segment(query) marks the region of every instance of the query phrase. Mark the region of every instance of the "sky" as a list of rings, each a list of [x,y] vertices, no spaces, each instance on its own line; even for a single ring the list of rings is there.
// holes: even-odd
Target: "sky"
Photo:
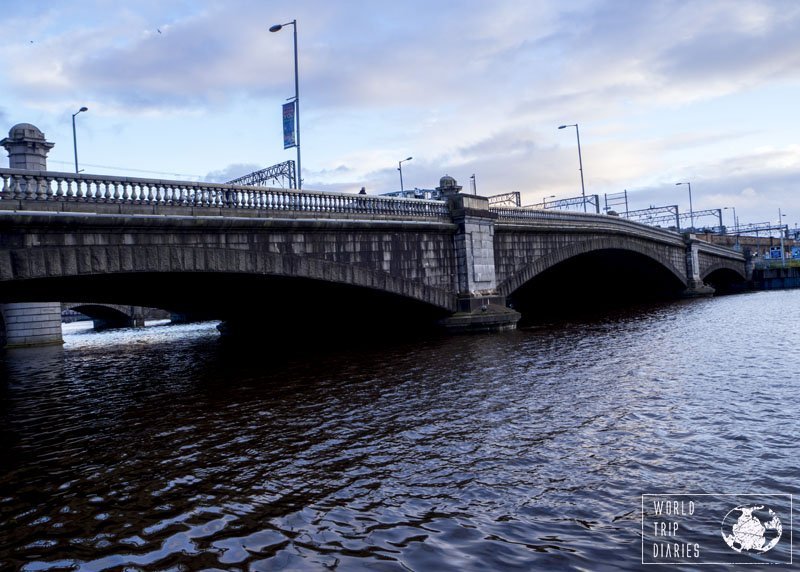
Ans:
[[[800,3],[796,0],[129,0],[0,0],[4,32],[0,37],[0,133],[21,122],[36,124],[55,145],[48,158],[49,170],[74,171],[72,116],[82,105],[89,109],[75,118],[80,166],[88,173],[220,182],[296,157],[294,149],[283,149],[281,105],[294,95],[293,27],[270,34],[270,25],[297,21],[303,188],[310,190],[380,193],[400,190],[398,163],[402,158],[404,188],[435,188],[443,174],[453,176],[467,190],[473,174],[478,194],[488,196],[519,190],[524,205],[581,195],[576,129],[559,125],[578,124],[586,194],[600,196],[627,191],[629,210],[672,204],[689,212],[688,186],[675,183],[691,181],[693,210],[724,208],[724,224],[732,225],[734,208],[741,224],[778,221],[779,208],[791,229],[800,221],[800,112]]]

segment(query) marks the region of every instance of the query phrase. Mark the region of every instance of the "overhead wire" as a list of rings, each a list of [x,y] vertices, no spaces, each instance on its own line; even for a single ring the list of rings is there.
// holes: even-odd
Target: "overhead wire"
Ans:
[[[199,175],[178,173],[157,171],[141,169],[112,166],[87,163],[82,162],[81,165],[89,167],[94,167],[122,171],[146,173],[163,175],[167,175],[179,177],[187,177],[199,179],[203,179],[205,177]],[[72,162],[53,160],[49,160],[49,162],[60,164],[70,165],[74,164]]]

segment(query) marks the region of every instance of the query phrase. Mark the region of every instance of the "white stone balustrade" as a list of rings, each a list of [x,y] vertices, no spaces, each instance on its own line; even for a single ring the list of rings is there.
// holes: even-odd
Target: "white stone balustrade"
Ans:
[[[178,181],[14,169],[0,169],[0,201],[48,201],[189,207],[208,207],[226,209],[356,214],[407,217],[418,217],[449,221],[449,211],[445,202],[441,201],[369,196],[344,193],[314,192],[258,187],[196,182]]]

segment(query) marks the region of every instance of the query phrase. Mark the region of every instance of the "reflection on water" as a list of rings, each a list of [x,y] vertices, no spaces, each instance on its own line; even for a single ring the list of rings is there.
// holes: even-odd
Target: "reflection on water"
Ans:
[[[6,352],[0,387],[0,562],[23,570],[186,569],[318,570],[322,568],[396,570],[456,570],[639,569],[641,556],[640,494],[656,492],[793,492],[798,479],[796,436],[800,431],[796,409],[800,360],[796,351],[792,308],[800,302],[800,292],[789,291],[672,303],[580,322],[550,324],[506,334],[426,339],[332,350],[296,348],[294,352],[221,340],[213,323],[95,332],[70,323],[64,347]]]

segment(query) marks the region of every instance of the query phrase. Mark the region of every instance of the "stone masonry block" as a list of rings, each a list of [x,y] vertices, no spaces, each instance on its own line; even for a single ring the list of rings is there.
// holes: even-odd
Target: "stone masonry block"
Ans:
[[[91,250],[91,268],[94,274],[104,274],[108,272],[108,267],[106,257],[106,253],[104,248],[95,248]]]

